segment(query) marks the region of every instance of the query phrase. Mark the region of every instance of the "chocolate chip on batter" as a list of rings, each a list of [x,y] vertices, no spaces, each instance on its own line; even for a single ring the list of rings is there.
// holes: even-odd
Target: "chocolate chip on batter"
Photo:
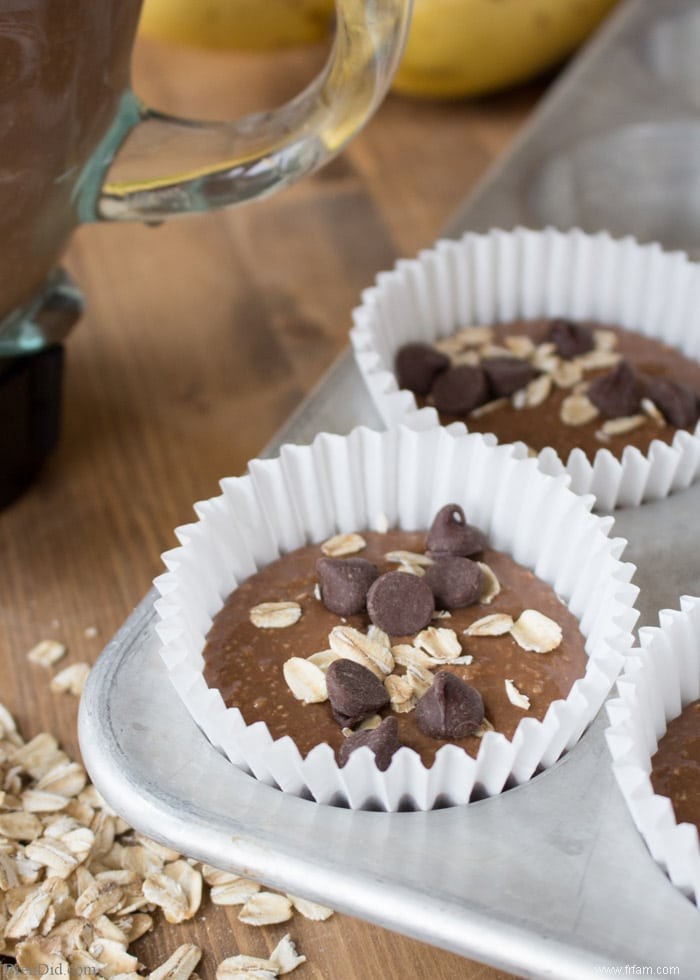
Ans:
[[[370,670],[358,663],[347,659],[340,659],[331,663],[326,672],[326,682],[329,700],[334,717],[342,727],[351,727],[378,711],[389,702],[389,696],[383,684]]]
[[[433,683],[426,693],[418,700],[415,710],[416,723],[421,730],[430,737],[438,739],[458,739],[473,734],[481,725],[484,719],[484,710],[482,698],[478,691],[450,672],[440,670],[435,676]]]
[[[482,360],[482,367],[487,377],[492,398],[508,397],[516,391],[524,387],[537,376],[538,372],[526,361],[520,358],[512,357],[493,357]]]
[[[434,384],[432,390],[433,401],[435,406],[439,411],[449,415],[464,415],[490,399],[488,382],[485,373],[481,367],[465,364],[450,368],[439,375]]]
[[[372,623],[391,636],[403,636],[419,632],[430,624],[435,608],[433,593],[429,586],[420,578],[414,575],[398,571],[390,571],[377,578],[370,588],[367,597],[367,610]]]
[[[486,546],[487,542],[486,537],[478,528],[467,524],[463,509],[458,504],[448,504],[442,508],[435,517],[426,538],[426,553],[433,558],[438,558],[450,555],[469,557],[481,552]]]
[[[685,384],[661,377],[643,376],[642,383],[644,396],[650,399],[662,413],[666,421],[677,428],[686,429],[691,428],[698,420],[698,412],[697,397],[694,391]]]
[[[478,563],[465,557],[449,555],[437,560],[427,569],[423,580],[429,585],[433,592],[436,606],[441,609],[454,609],[463,607],[479,601],[482,592],[483,578],[482,570]]]
[[[587,392],[588,399],[599,409],[602,415],[612,418],[631,416],[638,412],[640,405],[640,397],[638,381],[632,368],[627,360],[621,360],[615,369],[591,382]]]
[[[354,733],[348,736],[340,746],[338,752],[339,760],[341,767],[346,764],[352,752],[364,746],[368,746],[375,755],[375,762],[379,771],[386,771],[389,767],[393,754],[403,746],[398,737],[398,726],[396,718],[387,716],[376,729]]]
[[[429,393],[437,375],[448,369],[451,363],[449,357],[427,344],[421,343],[412,343],[403,346],[396,355],[395,366],[399,387],[408,389],[417,394],[425,395]]]
[[[593,330],[584,324],[579,324],[560,318],[551,321],[546,337],[547,341],[554,343],[558,354],[565,359],[570,359],[593,350],[595,345]]]
[[[363,558],[334,558],[324,557],[317,560],[316,569],[320,581],[322,601],[328,610],[344,618],[364,611],[368,590],[378,573],[375,565]]]

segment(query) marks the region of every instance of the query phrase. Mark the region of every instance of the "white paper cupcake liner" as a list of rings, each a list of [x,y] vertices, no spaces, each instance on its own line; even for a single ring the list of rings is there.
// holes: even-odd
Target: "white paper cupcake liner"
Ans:
[[[433,342],[469,325],[548,317],[591,319],[631,329],[671,345],[690,358],[700,362],[700,268],[681,253],[665,253],[658,244],[640,245],[632,238],[613,240],[606,232],[590,236],[577,229],[564,233],[551,229],[535,231],[520,228],[510,232],[495,230],[483,235],[467,233],[460,241],[443,240],[411,260],[400,260],[392,271],[379,273],[375,285],[362,293],[362,303],[353,313],[353,328],[350,334],[356,360],[378,410],[387,427],[398,422],[413,424],[427,412],[434,419],[437,414],[433,408],[418,409],[413,392],[398,389],[393,358],[405,342]],[[670,493],[687,487],[700,475],[700,425],[694,434],[678,431],[671,446],[654,439],[646,456],[633,446],[626,447],[620,461],[606,448],[599,449],[592,463],[581,449],[574,449],[565,462],[549,447],[539,454],[540,469],[553,475],[568,472],[574,493],[595,495],[597,509],[608,510],[663,498]]]
[[[493,446],[481,435],[467,435],[460,425],[421,431],[402,426],[380,433],[359,427],[346,437],[322,434],[309,446],[283,446],[279,459],[252,461],[247,476],[222,480],[222,495],[195,506],[199,521],[176,531],[182,545],[162,556],[169,571],[156,580],[161,653],[171,679],[194,720],[231,762],[268,784],[323,803],[391,810],[467,803],[472,797],[498,794],[505,786],[527,781],[538,768],[549,766],[577,741],[611,689],[632,639],[637,588],[629,583],[635,567],[619,560],[626,542],[608,537],[613,519],[591,515],[592,498],[577,497],[566,488],[567,479],[544,476],[520,446]],[[226,709],[219,691],[206,688],[202,652],[212,619],[237,585],[281,554],[338,533],[373,528],[382,514],[390,525],[412,530],[428,528],[439,508],[449,502],[461,503],[469,520],[486,531],[493,547],[507,552],[553,587],[580,621],[589,660],[585,676],[576,681],[567,699],[553,702],[542,722],[524,717],[511,741],[494,731],[483,736],[476,760],[456,746],[443,746],[429,771],[412,749],[398,750],[387,772],[379,772],[369,749],[356,750],[344,768],[339,768],[329,745],[320,745],[303,758],[289,736],[275,742],[263,722],[247,726],[237,708]]]
[[[700,907],[700,845],[696,825],[677,822],[670,799],[654,793],[650,777],[653,756],[669,722],[678,716],[686,705],[700,697],[700,598],[686,596],[680,599],[680,610],[663,610],[660,614],[660,627],[640,629],[640,648],[627,658],[624,673],[617,683],[619,697],[608,702],[607,709],[611,724],[605,735],[613,758],[613,770],[635,824],[645,841],[653,857],[667,873],[674,885]]]

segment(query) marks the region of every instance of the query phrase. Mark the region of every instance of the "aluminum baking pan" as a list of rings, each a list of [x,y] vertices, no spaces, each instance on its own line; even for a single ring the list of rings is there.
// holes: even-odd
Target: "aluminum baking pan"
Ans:
[[[101,654],[82,697],[79,725],[84,760],[98,789],[133,826],[189,855],[525,977],[589,978],[614,969],[697,978],[700,959],[700,912],[672,886],[645,849],[612,778],[603,732],[607,722],[602,714],[566,758],[524,786],[469,806],[422,813],[369,813],[326,807],[285,795],[234,769],[201,735],[168,682],[158,654],[152,590]],[[632,0],[622,6],[551,90],[512,151],[485,179],[445,229],[447,234],[521,224],[609,230],[700,253],[700,6],[692,0]],[[661,607],[676,607],[680,593],[700,594],[700,566],[692,533],[700,506],[700,485],[662,501],[617,514],[615,533],[630,540],[624,557],[638,566],[640,624],[654,624]],[[380,426],[350,356],[346,352],[265,451],[272,455],[283,441],[309,442],[318,431],[345,433],[358,423]]]

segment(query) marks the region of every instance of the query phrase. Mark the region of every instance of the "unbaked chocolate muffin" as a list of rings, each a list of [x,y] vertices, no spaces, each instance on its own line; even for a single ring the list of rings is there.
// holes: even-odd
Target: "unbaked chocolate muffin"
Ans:
[[[492,727],[510,739],[523,717],[543,719],[552,701],[566,697],[576,679],[584,675],[587,659],[577,621],[549,586],[505,554],[491,548],[481,531],[468,524],[461,508],[451,503],[439,511],[428,533],[396,530],[347,534],[293,551],[252,575],[229,596],[210,629],[204,653],[206,683],[220,691],[227,706],[238,706],[246,723],[265,722],[274,740],[289,735],[304,756],[319,743],[329,743],[342,765],[355,747],[368,743],[381,770],[401,744],[413,748],[428,767],[443,744],[455,743],[476,757],[480,736]]]
[[[494,433],[501,443],[523,441],[537,453],[549,445],[565,462],[573,448],[580,447],[591,461],[599,449],[606,448],[619,459],[625,447],[631,444],[645,454],[655,438],[670,444],[678,429],[693,431],[700,415],[700,365],[660,341],[629,330],[588,321],[579,323],[561,319],[542,319],[498,324],[491,327],[467,327],[433,344],[410,343],[401,347],[394,362],[399,386],[413,391],[420,406],[435,405],[443,425],[461,419],[471,431]]]
[[[657,751],[652,760],[651,780],[655,792],[669,798],[672,802],[677,822],[694,823],[700,833],[700,700],[696,700],[685,707],[681,714],[669,723],[665,735],[660,739]]]

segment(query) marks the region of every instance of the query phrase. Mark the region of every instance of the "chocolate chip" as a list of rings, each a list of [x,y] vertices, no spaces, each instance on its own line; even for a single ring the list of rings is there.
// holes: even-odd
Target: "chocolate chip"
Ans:
[[[389,767],[393,754],[403,746],[398,737],[398,726],[396,718],[387,716],[376,729],[354,733],[348,736],[341,745],[338,752],[339,760],[341,767],[346,764],[352,752],[364,746],[368,746],[374,754],[377,768],[381,771],[386,771]]]
[[[398,571],[391,571],[382,575],[371,585],[367,597],[367,611],[372,622],[391,636],[403,636],[419,632],[429,624],[435,609],[433,594],[429,586],[420,578],[414,575]]]
[[[441,609],[452,609],[461,608],[478,601],[481,595],[483,575],[481,568],[477,563],[465,557],[449,555],[436,560],[432,566],[428,567],[423,579],[433,591],[436,606]]]
[[[639,385],[633,369],[626,360],[622,360],[615,369],[603,376],[592,381],[587,392],[588,398],[599,410],[606,417],[613,418],[631,416],[638,412],[640,405]]]
[[[577,324],[564,319],[553,319],[550,324],[546,337],[547,341],[554,343],[558,354],[565,359],[571,359],[592,350],[595,345],[593,332],[591,328],[583,324]]]
[[[697,397],[694,391],[685,384],[664,378],[651,376],[642,376],[642,383],[644,396],[650,399],[662,413],[667,422],[677,428],[686,429],[693,427],[698,420],[698,410]]]
[[[450,367],[450,360],[447,356],[428,344],[420,343],[411,343],[403,346],[396,355],[395,366],[399,387],[411,390],[417,394],[425,395],[429,393],[437,375]]]
[[[439,558],[448,555],[467,557],[474,555],[482,551],[487,546],[487,540],[484,534],[477,528],[467,524],[463,509],[457,504],[448,504],[441,509],[434,519],[426,538],[426,553],[433,558]]]
[[[351,727],[378,711],[390,701],[389,696],[383,684],[370,670],[358,663],[344,658],[330,663],[326,673],[326,681],[329,700],[334,717],[343,727]]]
[[[316,570],[320,581],[322,601],[328,610],[342,617],[354,615],[365,609],[367,592],[378,573],[375,565],[364,558],[338,558],[322,557],[316,561]]]
[[[489,390],[486,376],[481,367],[470,365],[460,365],[445,371],[438,376],[432,388],[432,393],[434,405],[439,411],[449,415],[465,415],[475,408],[489,400]]]
[[[439,671],[435,676],[433,683],[426,693],[418,700],[415,711],[416,722],[421,731],[434,739],[458,739],[473,734],[482,724],[484,717],[483,701],[478,691],[453,674],[446,671]]]
[[[482,367],[487,377],[492,398],[508,397],[516,391],[524,387],[537,376],[538,372],[525,360],[513,357],[494,357],[482,360]]]

